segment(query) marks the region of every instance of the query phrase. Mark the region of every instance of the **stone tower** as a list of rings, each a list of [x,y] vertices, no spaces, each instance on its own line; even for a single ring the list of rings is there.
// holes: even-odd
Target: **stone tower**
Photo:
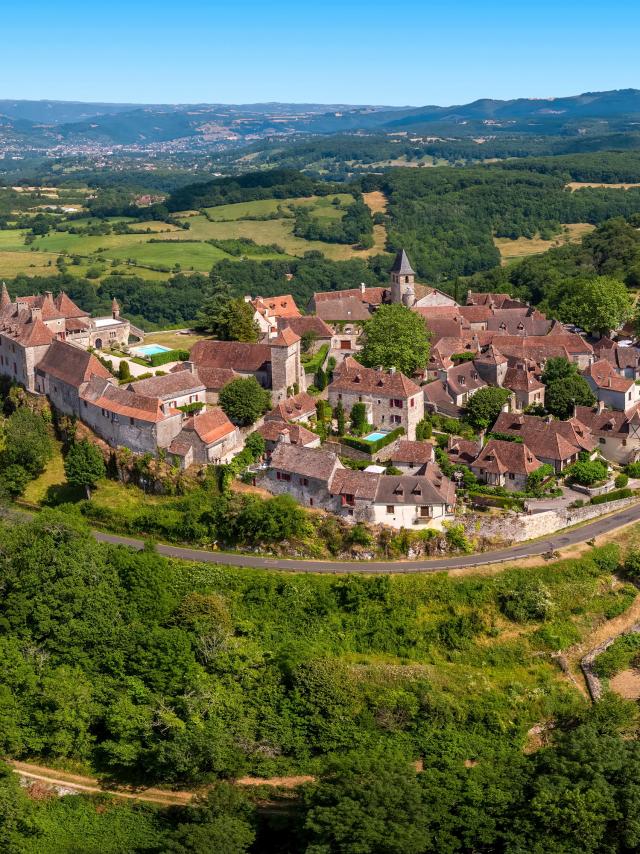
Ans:
[[[287,391],[293,389],[296,385],[299,392],[306,390],[305,376],[301,363],[300,337],[287,326],[274,338],[269,341],[271,353],[271,377],[272,401],[274,405],[287,397]]]
[[[415,273],[411,265],[404,249],[402,249],[397,254],[393,265],[390,272],[391,294],[391,302],[395,304],[402,304],[409,308],[414,305],[416,300],[415,293]]]

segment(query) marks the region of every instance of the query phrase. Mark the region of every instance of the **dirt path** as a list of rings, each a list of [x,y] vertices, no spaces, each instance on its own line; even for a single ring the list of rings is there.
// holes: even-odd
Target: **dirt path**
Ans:
[[[194,791],[172,791],[158,788],[110,787],[102,784],[97,778],[72,773],[30,763],[7,759],[7,763],[20,777],[46,784],[54,788],[94,794],[108,794],[114,797],[125,799],[138,800],[165,806],[185,806],[197,795],[205,792],[207,787]],[[308,775],[263,778],[247,776],[237,779],[234,783],[239,786],[267,786],[292,789],[305,783],[312,782],[315,778]]]

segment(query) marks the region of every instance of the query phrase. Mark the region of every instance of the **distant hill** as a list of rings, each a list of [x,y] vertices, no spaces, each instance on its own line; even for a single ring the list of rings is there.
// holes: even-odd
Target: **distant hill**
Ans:
[[[609,133],[636,130],[640,115],[640,90],[626,89],[555,98],[499,100],[481,99],[465,105],[405,107],[273,103],[241,105],[207,104],[185,105],[146,105],[7,100],[0,100],[0,141],[18,141],[34,145],[100,143],[107,144],[147,144],[191,139],[206,143],[210,142],[286,136],[302,133],[324,135],[355,132],[402,133],[464,137],[504,133],[573,134]]]

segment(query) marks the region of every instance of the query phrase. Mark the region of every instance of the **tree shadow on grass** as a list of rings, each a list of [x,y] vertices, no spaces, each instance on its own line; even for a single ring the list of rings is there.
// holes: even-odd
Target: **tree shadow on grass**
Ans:
[[[82,500],[86,497],[84,491],[81,487],[74,486],[67,483],[61,484],[54,484],[48,487],[41,505],[48,507],[55,507],[67,503],[76,503]]]

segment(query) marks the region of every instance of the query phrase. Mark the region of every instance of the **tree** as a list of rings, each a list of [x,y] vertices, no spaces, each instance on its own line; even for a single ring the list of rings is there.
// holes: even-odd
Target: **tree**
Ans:
[[[321,365],[316,371],[314,375],[314,385],[319,391],[323,391],[326,387],[327,383],[327,378],[324,370]]]
[[[595,402],[595,397],[584,377],[576,375],[556,379],[548,383],[545,390],[545,407],[548,412],[560,419],[565,419],[571,417],[574,406],[592,406]]]
[[[608,471],[606,464],[598,460],[584,460],[575,463],[566,471],[571,480],[582,485],[589,486],[606,478]]]
[[[28,471],[22,466],[18,464],[11,464],[2,470],[0,488],[0,492],[5,490],[7,494],[14,498],[22,494],[31,477]]]
[[[364,403],[358,402],[352,406],[350,415],[351,421],[351,430],[355,436],[362,435],[367,426],[366,407]]]
[[[2,763],[0,767],[0,849],[6,854],[23,854],[27,846],[29,837],[37,836],[40,832],[34,820],[34,812],[33,805],[20,785],[18,778],[9,767]]]
[[[106,468],[102,454],[96,445],[85,439],[72,445],[64,461],[65,474],[70,484],[84,488],[88,499],[91,497],[91,490],[99,480],[105,476]]]
[[[415,770],[405,761],[394,755],[364,755],[354,752],[332,762],[319,782],[307,789],[303,795],[305,812],[304,831],[307,854],[388,854],[420,854],[425,851],[426,814],[422,804],[420,785]]]
[[[248,426],[252,424],[271,407],[271,397],[269,392],[262,388],[254,377],[234,379],[221,389],[219,397],[219,404],[225,413],[234,424],[241,426]]]
[[[304,353],[308,353],[312,350],[313,346],[317,339],[317,333],[313,330],[308,330],[302,333],[301,340],[301,351]]]
[[[41,415],[26,408],[19,408],[7,420],[5,427],[5,446],[0,459],[0,467],[5,468],[11,465],[18,465],[27,471],[32,478],[41,474],[53,453],[53,445],[48,426]]]
[[[121,359],[118,370],[118,376],[121,381],[126,381],[131,379],[131,373],[129,363],[126,359]]]
[[[362,363],[370,367],[378,367],[395,368],[409,377],[426,366],[429,356],[430,349],[427,325],[423,317],[402,305],[384,305],[379,307],[374,316],[365,323],[363,337],[364,346],[359,356]]]
[[[336,406],[334,411],[334,415],[336,420],[337,428],[337,432],[338,436],[343,436],[345,431],[346,423],[345,413],[343,405],[341,400],[339,400]]]
[[[574,363],[563,357],[553,357],[548,359],[545,365],[544,370],[541,376],[541,381],[546,385],[556,380],[561,380],[569,377],[578,376],[578,371],[577,367]]]
[[[245,448],[249,450],[253,457],[254,461],[258,460],[263,457],[266,451],[266,444],[262,435],[257,431],[248,435],[245,441]]]
[[[186,808],[183,814],[184,818],[170,834],[168,844],[162,849],[173,854],[211,854],[214,850],[218,854],[242,854],[250,849],[256,835],[253,826],[254,812],[250,803],[237,787],[227,783],[218,783],[205,797],[197,800],[193,805]]]
[[[572,284],[571,297],[562,304],[560,312],[560,319],[578,324],[582,328],[595,334],[605,335],[619,328],[633,316],[633,301],[624,283],[610,275],[578,280]]]
[[[198,312],[196,328],[209,333],[219,340],[231,340],[245,342],[255,342],[259,340],[260,330],[254,318],[254,309],[252,305],[240,297],[233,298],[229,287],[220,281],[215,281],[212,294],[204,303]]]
[[[480,388],[467,402],[465,413],[465,419],[477,430],[488,429],[495,421],[511,396],[511,392],[507,389],[495,387]]]

